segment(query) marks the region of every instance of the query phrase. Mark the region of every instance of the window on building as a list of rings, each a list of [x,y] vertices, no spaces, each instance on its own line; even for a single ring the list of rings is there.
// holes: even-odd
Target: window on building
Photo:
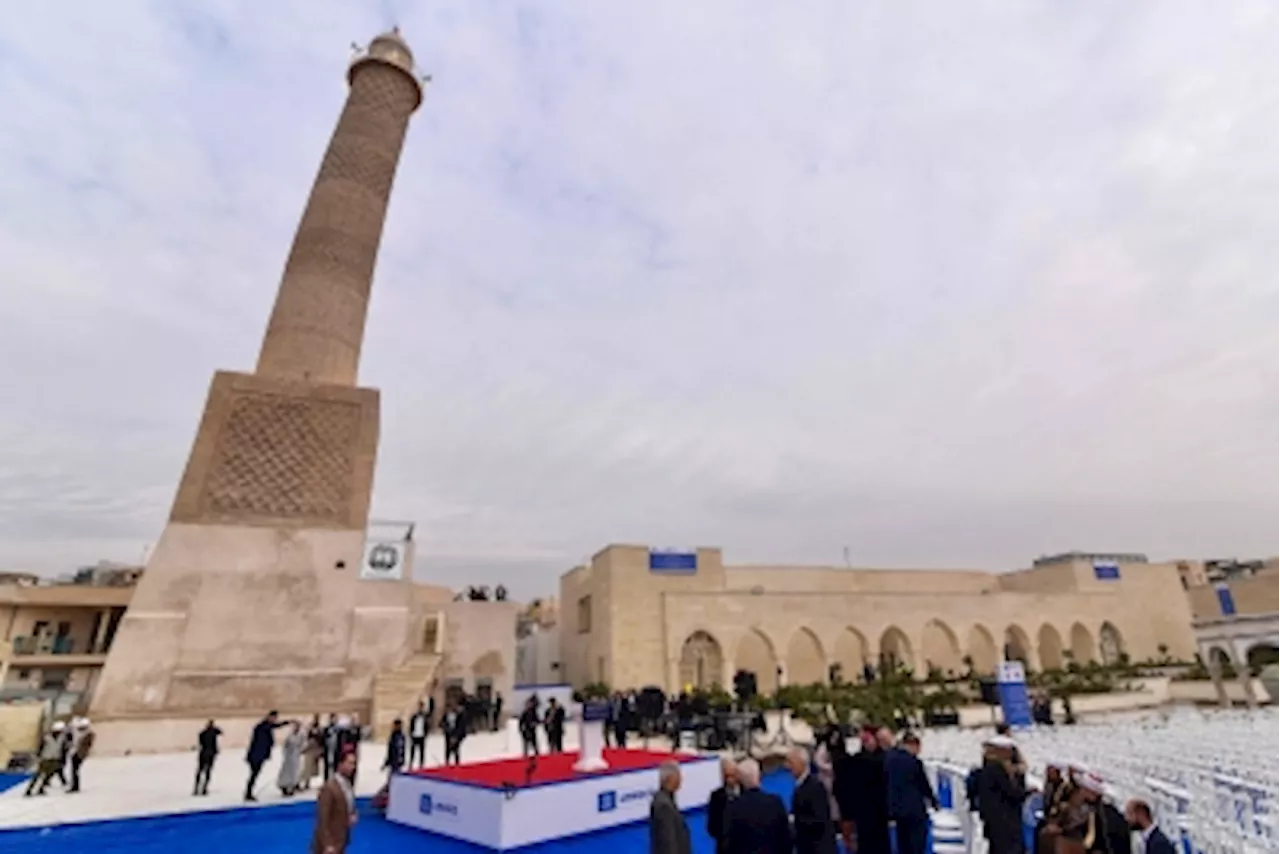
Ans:
[[[44,668],[41,673],[41,689],[61,691],[66,690],[70,677],[70,670],[63,668]]]
[[[577,605],[577,626],[579,634],[591,632],[591,598],[589,595],[579,598]]]

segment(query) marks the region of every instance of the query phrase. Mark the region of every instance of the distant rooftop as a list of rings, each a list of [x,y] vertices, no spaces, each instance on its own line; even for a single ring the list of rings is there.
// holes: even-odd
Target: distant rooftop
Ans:
[[[1149,563],[1148,558],[1145,554],[1135,553],[1112,553],[1071,551],[1053,555],[1041,556],[1034,561],[1033,566],[1038,567],[1049,566],[1079,561],[1106,562],[1113,562],[1118,564]]]

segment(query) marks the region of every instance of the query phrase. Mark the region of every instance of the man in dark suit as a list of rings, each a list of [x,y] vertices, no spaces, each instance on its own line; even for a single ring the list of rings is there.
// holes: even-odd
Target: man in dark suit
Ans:
[[[1124,814],[1129,827],[1141,835],[1142,854],[1176,854],[1175,845],[1156,824],[1149,803],[1135,798],[1126,804]]]
[[[855,850],[855,836],[857,854],[890,854],[891,848],[889,835],[884,763],[885,753],[879,744],[875,727],[867,726],[860,731],[861,750],[842,760],[835,769],[834,793],[842,821],[842,832],[847,850]]]
[[[909,733],[902,738],[900,745],[886,752],[885,761],[886,796],[889,820],[894,823],[898,854],[926,854],[930,818],[927,807],[937,808],[937,800],[922,763],[918,757],[920,742],[915,734]]]
[[[246,760],[250,771],[244,795],[245,802],[255,802],[254,787],[263,766],[270,757],[274,746],[274,730],[291,722],[278,720],[278,711],[272,710],[261,720],[254,727],[246,754]]]
[[[531,696],[526,702],[525,707],[518,719],[518,728],[521,734],[522,748],[522,756],[538,755],[538,746],[537,731],[540,720],[536,696]]]
[[[675,795],[681,785],[681,773],[678,762],[665,762],[659,769],[659,789],[653,796],[650,813],[650,854],[692,854],[690,831],[676,802]]]
[[[731,758],[725,757],[721,760],[722,785],[711,793],[707,810],[707,833],[714,841],[716,854],[726,854],[727,850],[726,821],[728,806],[739,794],[737,765]]]
[[[553,696],[549,701],[543,724],[546,732],[550,753],[563,753],[563,743],[565,723],[565,710]]]
[[[1023,854],[1024,848],[1022,814],[1026,793],[1023,783],[1023,777],[1014,759],[1016,744],[1006,736],[997,735],[987,741],[984,751],[984,760],[976,781],[978,812],[983,824],[983,832],[989,843],[990,854]]]
[[[760,790],[760,766],[754,759],[748,759],[738,764],[739,795],[728,804],[725,822],[725,851],[729,854],[791,854],[793,843],[786,807],[780,797]]]
[[[425,764],[425,745],[430,729],[432,712],[428,710],[425,702],[420,701],[414,714],[410,717],[408,734],[409,740],[408,764],[410,768],[421,767]]]
[[[828,792],[820,780],[812,774],[812,761],[806,749],[797,747],[789,751],[786,762],[788,769],[796,781],[792,802],[794,845],[795,854],[837,854],[836,842]]]
[[[445,764],[460,764],[460,751],[461,745],[468,732],[467,721],[456,701],[451,701],[440,721],[445,744]]]

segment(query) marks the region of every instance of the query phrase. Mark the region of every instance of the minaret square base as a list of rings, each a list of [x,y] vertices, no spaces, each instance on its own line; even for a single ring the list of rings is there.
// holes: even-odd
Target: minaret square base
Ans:
[[[411,554],[400,581],[360,580],[378,431],[378,394],[375,390],[288,382],[220,371],[213,379],[206,408],[169,522],[148,563],[96,688],[93,709],[97,717],[162,717],[262,713],[272,708],[365,707],[371,699],[373,673],[404,660],[411,643]]]

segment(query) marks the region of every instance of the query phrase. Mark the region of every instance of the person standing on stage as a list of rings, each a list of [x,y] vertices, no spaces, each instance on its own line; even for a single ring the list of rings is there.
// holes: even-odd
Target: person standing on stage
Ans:
[[[459,709],[456,701],[451,700],[442,718],[442,727],[445,745],[445,764],[460,765],[460,753],[461,745],[467,734],[467,723],[464,715]]]
[[[411,716],[409,724],[409,744],[408,767],[413,768],[425,766],[425,745],[430,727],[430,714],[425,703],[420,700],[416,712]]]
[[[540,723],[536,697],[530,697],[527,702],[519,718],[518,723],[522,741],[522,755],[529,756],[538,754],[537,730]]]
[[[548,708],[544,720],[544,727],[546,732],[550,753],[563,753],[563,743],[565,723],[565,710],[553,696],[549,701]]]

